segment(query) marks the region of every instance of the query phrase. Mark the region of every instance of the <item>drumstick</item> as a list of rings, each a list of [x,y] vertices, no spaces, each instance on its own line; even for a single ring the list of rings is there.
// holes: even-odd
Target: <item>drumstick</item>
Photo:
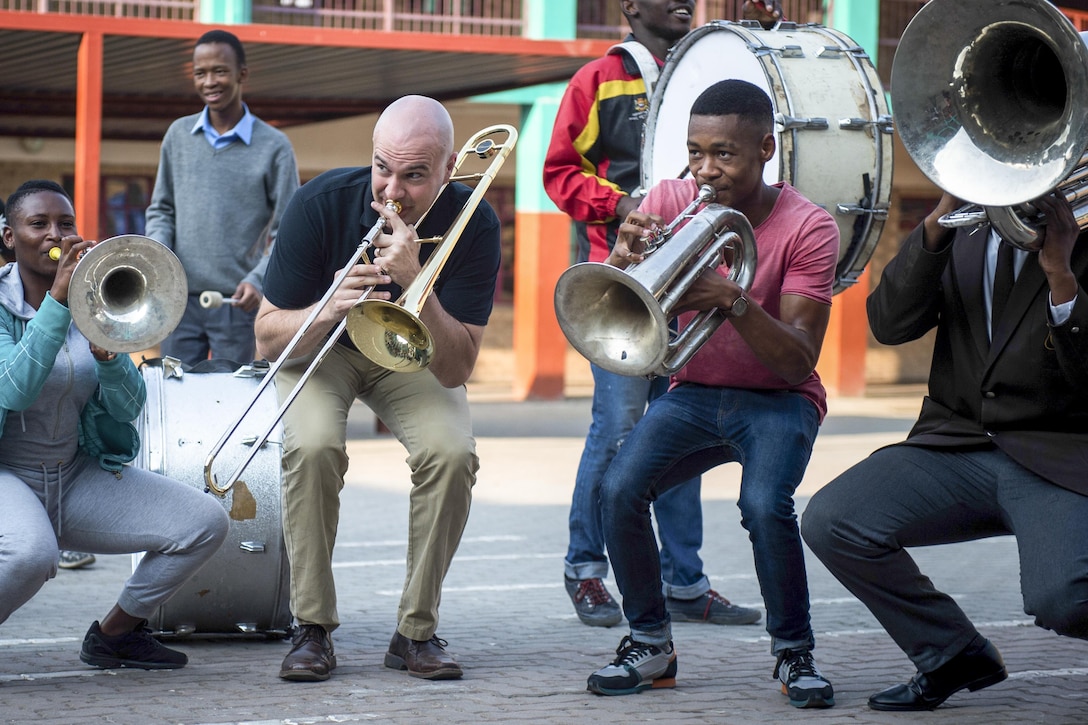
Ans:
[[[213,309],[218,308],[225,304],[232,305],[237,305],[241,300],[228,297],[224,297],[222,293],[215,291],[205,291],[200,294],[199,303],[202,308],[209,309]]]

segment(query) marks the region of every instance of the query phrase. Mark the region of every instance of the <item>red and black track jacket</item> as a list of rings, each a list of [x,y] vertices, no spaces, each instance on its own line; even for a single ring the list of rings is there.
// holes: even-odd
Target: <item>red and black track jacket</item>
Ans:
[[[543,180],[546,192],[556,205],[576,222],[578,237],[577,261],[603,261],[615,242],[619,222],[614,214],[620,196],[628,195],[639,187],[642,132],[649,106],[645,85],[636,64],[626,52],[604,56],[585,65],[572,78],[561,101],[544,165]]]

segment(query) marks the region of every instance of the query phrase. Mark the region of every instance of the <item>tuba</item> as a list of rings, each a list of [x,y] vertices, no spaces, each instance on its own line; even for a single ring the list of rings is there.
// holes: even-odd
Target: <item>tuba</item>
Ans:
[[[1088,94],[1088,47],[1085,34],[1079,34],[1064,14],[1045,0],[931,0],[915,15],[902,35],[893,63],[891,95],[899,133],[906,150],[923,173],[943,191],[972,203],[941,219],[945,227],[967,226],[989,221],[1004,239],[1025,250],[1038,251],[1038,213],[1029,201],[1055,190],[1071,203],[1080,229],[1088,227],[1088,119],[1084,102]]]
[[[425,369],[433,357],[434,347],[430,333],[419,318],[419,313],[431,293],[441,271],[485,193],[516,143],[518,133],[512,126],[501,124],[481,129],[458,152],[450,182],[476,182],[476,186],[443,237],[417,240],[438,244],[415,279],[395,304],[384,302],[374,310],[364,304],[374,287],[367,288],[349,312],[326,338],[295,386],[284,399],[273,419],[259,436],[246,436],[243,443],[251,449],[227,480],[220,481],[213,471],[215,460],[296,348],[355,264],[369,262],[368,254],[374,240],[382,231],[385,221],[381,216],[365,234],[347,264],[337,276],[262,380],[249,403],[206,456],[204,474],[207,490],[224,497],[257,454],[304,386],[346,330],[353,343],[373,362],[396,372],[410,372]],[[482,172],[463,172],[462,165],[473,155],[490,163]],[[390,200],[385,205],[397,214],[400,210],[400,203]],[[504,140],[495,141],[496,134],[505,134]],[[443,185],[435,199],[446,189]]]
[[[68,302],[73,323],[88,341],[101,348],[119,353],[129,353],[147,349],[160,342],[176,328],[184,314],[187,298],[187,283],[183,266],[171,250],[154,239],[138,235],[121,235],[102,241],[81,254],[70,281]]]
[[[575,349],[594,364],[609,371],[626,376],[671,375],[683,367],[728,317],[720,310],[702,311],[677,336],[669,328],[670,313],[685,293],[702,274],[721,265],[726,251],[733,253],[728,277],[747,291],[754,277],[757,260],[754,232],[746,217],[735,209],[712,203],[693,216],[692,211],[716,196],[712,187],[702,186],[696,199],[665,228],[660,237],[648,239],[644,260],[623,270],[604,263],[588,262],[573,265],[560,276],[554,294],[555,311],[562,331]],[[683,221],[691,220],[674,235],[673,230]]]

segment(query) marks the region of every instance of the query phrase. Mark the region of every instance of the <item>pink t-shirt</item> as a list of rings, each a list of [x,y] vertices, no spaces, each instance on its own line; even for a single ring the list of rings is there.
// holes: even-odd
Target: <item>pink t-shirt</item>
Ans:
[[[830,305],[839,247],[839,229],[830,214],[805,198],[786,182],[776,184],[781,190],[770,215],[754,230],[758,260],[754,277],[748,296],[774,317],[779,317],[781,294],[796,294]],[[826,393],[815,371],[800,384],[792,385],[764,366],[733,326],[726,321],[699,350],[688,364],[673,376],[673,383],[690,382],[712,386],[762,390],[793,390],[803,395],[817,407],[821,422],[826,412]],[[671,222],[697,195],[697,183],[691,178],[665,180],[654,186],[639,206],[639,211],[656,214]],[[691,312],[680,316],[681,326],[686,325],[697,313]],[[728,268],[722,267],[718,272],[726,274]]]

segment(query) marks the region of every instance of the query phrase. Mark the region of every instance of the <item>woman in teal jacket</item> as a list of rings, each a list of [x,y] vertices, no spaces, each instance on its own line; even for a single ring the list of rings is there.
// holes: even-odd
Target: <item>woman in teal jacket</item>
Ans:
[[[221,503],[197,489],[146,470],[121,465],[133,458],[139,445],[131,422],[140,414],[146,394],[142,378],[128,355],[117,355],[89,343],[71,322],[67,291],[80,254],[95,244],[78,236],[71,199],[55,182],[37,180],[24,183],[7,199],[3,244],[15,254],[15,262],[0,268],[0,502],[0,625],[56,574],[59,548],[106,554],[147,552],[123,588],[114,608],[90,626],[79,657],[93,666],[168,669],[185,666],[187,655],[163,646],[152,637],[145,621],[215,553],[226,537],[229,522]],[[61,249],[59,261],[49,257],[53,247]]]

